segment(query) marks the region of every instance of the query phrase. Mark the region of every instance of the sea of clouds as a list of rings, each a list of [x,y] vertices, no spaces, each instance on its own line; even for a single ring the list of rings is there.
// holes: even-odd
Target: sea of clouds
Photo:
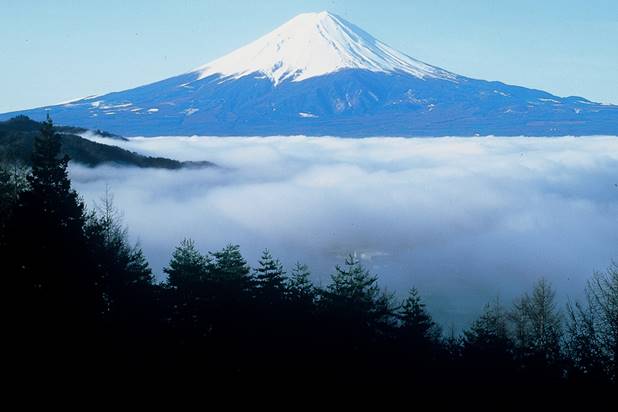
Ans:
[[[318,283],[326,284],[335,264],[341,263],[347,254],[356,253],[387,289],[402,295],[411,285],[419,288],[436,318],[444,324],[464,325],[481,310],[484,303],[498,296],[507,304],[543,276],[555,285],[559,299],[578,298],[592,271],[605,269],[618,254],[618,137],[511,138],[497,137],[463,138],[375,138],[359,139],[292,137],[181,137],[133,138],[126,142],[87,137],[145,154],[184,160],[210,160],[220,167],[171,171],[110,166],[93,168],[71,165],[72,181],[89,205],[102,196],[108,184],[134,240],[138,240],[159,278],[175,246],[186,236],[195,240],[202,251],[214,251],[230,243],[239,244],[250,264],[255,264],[261,251],[267,247],[289,267],[298,260],[308,263]]]

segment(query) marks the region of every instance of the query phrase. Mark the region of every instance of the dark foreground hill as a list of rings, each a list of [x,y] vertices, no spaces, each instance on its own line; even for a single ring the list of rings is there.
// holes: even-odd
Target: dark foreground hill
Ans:
[[[56,126],[56,131],[60,134],[62,141],[62,155],[66,154],[75,162],[92,167],[107,163],[125,166],[132,166],[144,168],[180,169],[186,167],[210,167],[215,165],[208,161],[196,162],[184,162],[167,158],[146,156],[114,146],[99,143],[83,138],[79,134],[89,131],[83,128],[68,126]],[[32,151],[35,138],[39,135],[42,123],[34,121],[25,116],[18,116],[0,123],[0,159],[16,159],[30,165]],[[122,137],[98,130],[93,133],[108,138],[125,140]]]

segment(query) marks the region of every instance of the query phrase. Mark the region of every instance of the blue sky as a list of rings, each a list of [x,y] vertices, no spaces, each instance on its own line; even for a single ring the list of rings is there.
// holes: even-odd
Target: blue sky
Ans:
[[[405,0],[356,1],[334,0],[264,0],[260,1],[218,0],[130,1],[0,0],[0,112],[41,106],[87,95],[125,89],[158,80],[193,69],[255,39],[302,12],[328,10],[349,20],[390,45],[416,58],[466,76],[543,89],[561,96],[578,95],[597,101],[618,104],[618,2],[614,0],[549,0],[541,1],[437,0],[427,1]]]

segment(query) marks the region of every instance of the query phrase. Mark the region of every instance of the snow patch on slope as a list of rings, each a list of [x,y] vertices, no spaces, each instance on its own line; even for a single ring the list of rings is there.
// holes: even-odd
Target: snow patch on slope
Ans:
[[[299,116],[305,118],[317,118],[318,116],[312,113],[303,112],[299,112]]]
[[[197,108],[189,108],[187,109],[182,111],[182,113],[187,114],[185,115],[190,116],[195,113],[199,111],[199,109]]]

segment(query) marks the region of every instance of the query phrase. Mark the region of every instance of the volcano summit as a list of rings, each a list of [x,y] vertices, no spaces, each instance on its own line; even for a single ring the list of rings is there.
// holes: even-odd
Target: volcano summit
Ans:
[[[595,103],[580,97],[558,97],[543,91],[465,77],[417,60],[393,49],[353,24],[328,12],[300,14],[272,32],[229,54],[189,72],[164,80],[132,89],[29,110],[0,114],[1,121],[22,113],[38,121],[50,113],[55,122],[126,135],[156,136],[161,135],[332,135],[352,137],[376,136],[511,135],[537,135],[541,136],[609,134],[618,136],[618,106]]]

